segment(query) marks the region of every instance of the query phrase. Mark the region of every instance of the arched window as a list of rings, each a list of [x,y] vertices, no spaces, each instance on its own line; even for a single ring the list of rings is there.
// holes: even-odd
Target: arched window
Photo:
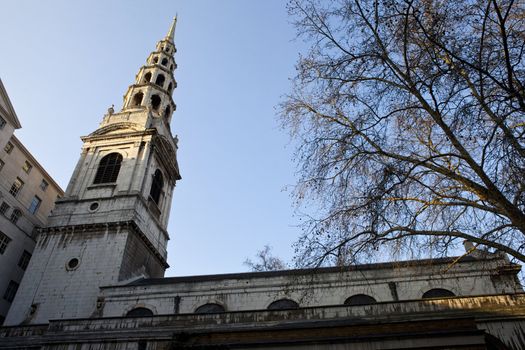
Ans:
[[[173,86],[171,82],[168,86],[168,89],[167,89],[169,93],[171,93]]]
[[[165,80],[165,76],[163,74],[159,74],[157,77],[155,82],[158,86],[163,87]]]
[[[10,218],[8,219],[14,224],[16,224],[21,216],[22,216],[22,212],[18,209],[14,209],[11,214]]]
[[[166,66],[168,62],[168,59],[166,58],[164,58],[161,63],[162,65]]]
[[[157,56],[153,58],[153,61],[155,64],[158,63],[158,57]]]
[[[95,174],[94,184],[109,183],[116,182],[121,165],[122,160],[122,156],[118,153],[110,153],[102,158],[99,164],[96,175]]]
[[[281,299],[273,302],[269,305],[267,309],[270,310],[278,310],[291,309],[295,309],[299,308],[299,304],[293,300],[289,299]]]
[[[151,72],[147,72],[144,76],[144,81],[146,82],[150,82],[151,80],[152,75]]]
[[[170,66],[170,70],[173,70],[174,66],[172,63]]]
[[[362,294],[358,294],[350,297],[345,300],[344,304],[348,306],[364,305],[373,304],[377,302],[374,298],[368,295]]]
[[[138,93],[134,95],[133,100],[133,106],[140,106],[142,102],[144,94],[142,92],[138,92]]]
[[[151,96],[151,105],[154,110],[158,110],[159,107],[161,103],[161,99],[158,94],[157,96],[156,94]]]
[[[126,317],[136,317],[153,316],[154,314],[150,309],[142,307],[138,307],[129,311],[126,315]]]
[[[452,297],[456,295],[455,294],[449,290],[440,288],[433,288],[435,289],[431,289],[424,293],[422,297],[423,299],[432,298]]]
[[[157,169],[155,172],[152,183],[150,191],[150,197],[158,206],[160,203],[160,199],[163,187],[163,177],[161,171]]]
[[[209,303],[202,305],[197,308],[194,313],[199,314],[219,313],[225,312],[225,310],[223,306],[215,303]]]
[[[164,114],[164,118],[167,119],[168,119],[170,114],[171,110],[170,106],[168,105],[165,110]]]

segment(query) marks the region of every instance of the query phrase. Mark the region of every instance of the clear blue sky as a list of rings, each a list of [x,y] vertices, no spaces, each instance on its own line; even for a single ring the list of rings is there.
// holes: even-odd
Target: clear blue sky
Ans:
[[[173,117],[172,132],[179,135],[179,161],[182,177],[175,190],[169,227],[170,237],[167,276],[233,272],[246,270],[243,261],[267,244],[273,246],[276,255],[290,260],[292,253],[291,243],[300,235],[287,186],[295,183],[295,168],[292,162],[293,148],[285,131],[281,130],[276,115],[276,106],[289,88],[301,43],[294,40],[295,32],[287,16],[284,0],[175,1],[13,1],[2,1],[0,74],[23,126],[16,134],[62,187],[66,187],[79,155],[81,144],[79,137],[95,130],[110,104],[120,109],[123,95],[157,41],[164,36],[176,12],[179,16],[176,34],[178,70],[174,73],[179,84],[173,96],[178,108]]]

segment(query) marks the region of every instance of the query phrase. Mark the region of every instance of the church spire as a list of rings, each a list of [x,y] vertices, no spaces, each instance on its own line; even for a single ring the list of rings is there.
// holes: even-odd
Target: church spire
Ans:
[[[175,30],[177,22],[177,16],[176,14],[173,20],[172,24],[166,36],[166,39],[168,39],[174,42]]]
[[[136,76],[135,83],[130,85],[124,97],[124,101],[122,111],[129,112],[141,110],[148,111],[154,119],[160,119],[166,123],[169,129],[171,118],[176,106],[172,98],[172,93],[177,85],[174,76],[174,71],[177,67],[174,57],[176,50],[174,42],[175,29],[177,21],[177,16],[175,16],[167,34],[164,38],[157,43],[156,48],[148,57],[145,65],[140,68]]]

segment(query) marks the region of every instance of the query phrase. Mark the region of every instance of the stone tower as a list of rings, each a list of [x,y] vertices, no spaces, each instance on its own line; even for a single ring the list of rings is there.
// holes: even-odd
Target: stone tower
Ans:
[[[176,17],[165,38],[159,41],[124,96],[122,111],[116,112],[111,107],[96,131],[82,138],[83,144],[81,155],[63,198],[59,200],[46,228],[42,229],[31,261],[4,325],[47,323],[49,319],[66,318],[86,318],[95,315],[104,300],[97,300],[100,286],[120,284],[139,276],[155,278],[162,277],[168,265],[166,261],[168,234],[166,230],[174,186],[180,178],[176,155],[177,139],[172,136],[170,129],[171,116],[176,107],[171,95],[176,83],[173,73],[177,65],[173,57],[176,50],[174,43]]]

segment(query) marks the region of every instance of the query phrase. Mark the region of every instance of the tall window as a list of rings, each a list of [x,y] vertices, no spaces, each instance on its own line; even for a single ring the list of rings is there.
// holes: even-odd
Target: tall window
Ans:
[[[0,254],[3,254],[5,251],[8,245],[11,240],[9,237],[0,231]]]
[[[121,165],[122,160],[122,156],[118,153],[110,153],[102,158],[99,164],[96,175],[94,180],[94,184],[109,183],[116,182]]]
[[[2,202],[2,204],[0,206],[0,214],[5,215],[6,215],[6,214],[10,207],[6,202]]]
[[[18,265],[21,269],[25,271],[26,270],[32,255],[27,251],[25,249],[19,260]]]
[[[32,168],[32,165],[26,160],[22,168],[25,173],[29,174]]]
[[[0,170],[2,170],[2,169],[5,164],[5,162],[4,161],[0,159]]]
[[[49,184],[48,183],[46,180],[42,179],[42,181],[40,185],[40,189],[43,191],[45,191],[47,188]]]
[[[3,298],[9,302],[11,302],[13,301],[19,286],[19,284],[14,281],[11,280],[4,294]]]
[[[18,176],[12,185],[10,190],[9,193],[16,197],[22,188],[24,184],[24,183]]]
[[[0,129],[3,129],[5,127],[6,123],[5,119],[3,119],[0,115]]]
[[[35,214],[37,211],[42,201],[39,197],[35,195],[28,209],[28,210],[31,214]]]
[[[9,219],[13,224],[16,224],[21,216],[22,214],[22,212],[18,209],[14,209]]]
[[[163,187],[163,177],[161,171],[157,169],[155,172],[152,183],[150,191],[150,197],[158,206],[160,203],[160,199]]]

